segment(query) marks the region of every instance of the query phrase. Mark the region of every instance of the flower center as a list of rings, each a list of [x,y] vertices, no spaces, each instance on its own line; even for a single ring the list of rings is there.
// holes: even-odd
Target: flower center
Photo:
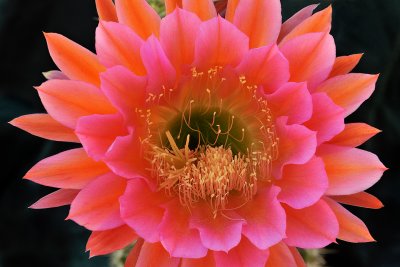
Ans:
[[[151,174],[156,179],[160,190],[164,190],[169,194],[178,196],[182,205],[189,208],[201,201],[208,201],[215,215],[219,210],[227,209],[229,195],[239,196],[243,203],[248,201],[257,193],[257,183],[270,180],[271,164],[277,156],[277,147],[278,139],[275,134],[274,127],[269,109],[265,100],[258,95],[257,87],[245,85],[245,78],[232,73],[224,74],[222,68],[215,67],[211,69],[205,74],[192,69],[192,75],[175,90],[169,90],[176,95],[170,95],[152,107],[149,117],[149,142],[146,156],[151,164]]]

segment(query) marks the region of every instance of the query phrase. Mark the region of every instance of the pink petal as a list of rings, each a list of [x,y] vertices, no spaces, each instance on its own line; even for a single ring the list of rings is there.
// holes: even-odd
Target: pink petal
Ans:
[[[328,142],[335,145],[343,146],[356,147],[363,144],[365,142],[382,131],[369,125],[364,123],[349,123],[345,125],[344,130],[337,135],[332,139]]]
[[[329,187],[326,194],[331,195],[342,195],[358,193],[367,189],[373,185],[379,180],[386,168],[379,160],[375,154],[359,149],[347,147],[343,147],[332,145],[322,145],[319,149],[317,153],[324,161],[329,180]]]
[[[350,74],[337,76],[330,79],[321,84],[316,90],[320,92],[326,92],[332,99],[335,103],[345,109],[345,117],[352,113],[366,100],[371,96],[375,88],[375,85],[379,75],[360,74],[354,73]]]
[[[276,90],[288,81],[290,76],[289,69],[289,63],[283,56],[276,45],[272,45],[266,46],[249,50],[244,56],[244,58],[236,68],[237,74],[245,76],[246,82],[252,85],[263,85],[266,91],[273,92]]]
[[[61,124],[57,121],[53,119],[50,115],[46,114],[29,114],[17,118],[9,122],[10,124],[23,130],[31,134],[47,139],[56,141],[71,142],[79,142],[79,140],[73,131],[73,130]]]
[[[330,198],[338,202],[349,205],[373,209],[379,209],[383,207],[382,203],[379,199],[372,195],[366,192],[360,192],[350,195],[346,195],[330,196]]]
[[[273,43],[277,40],[280,30],[282,21],[281,12],[281,4],[279,0],[240,0],[236,8],[233,19],[233,23],[243,32],[249,36],[250,42],[250,47],[258,47]]]
[[[176,71],[170,61],[167,57],[160,43],[156,37],[150,36],[144,44],[141,49],[141,55],[143,62],[148,74],[148,82],[149,80],[148,90],[149,92],[158,94],[162,93],[164,89],[169,89],[174,88],[175,83],[176,79]]]
[[[82,148],[65,151],[42,160],[33,167],[31,169],[24,177],[25,178],[40,184],[53,187],[71,189],[81,189],[97,177],[110,171],[102,162],[96,162],[90,158]]]
[[[288,41],[294,38],[308,33],[319,32],[324,32],[328,33],[331,29],[332,15],[332,7],[328,5],[328,7],[312,15],[311,17],[307,18],[298,25],[291,30],[293,31],[290,32],[281,40],[280,45],[282,45]]]
[[[206,256],[208,250],[202,245],[199,233],[197,229],[190,229],[189,224],[190,212],[181,205],[177,199],[176,199],[164,205],[165,211],[164,217],[160,226],[159,225],[160,237],[160,241],[172,257],[187,258],[201,258]]]
[[[112,229],[104,231],[100,231],[92,232],[87,243],[86,247],[87,251],[90,251],[90,258],[95,256],[108,254],[114,252],[127,246],[133,243],[138,237],[134,231],[129,227],[124,225],[117,228]]]
[[[93,115],[80,118],[77,124],[75,132],[83,146],[89,156],[93,158],[97,161],[103,158],[105,154],[108,150],[111,145],[118,136],[126,135],[127,131],[124,125],[123,120],[119,114],[113,114],[111,115]]]
[[[140,253],[135,266],[136,267],[178,267],[180,262],[180,258],[172,258],[162,246],[159,242],[153,244],[145,242],[141,248]],[[131,267],[130,265],[125,267]]]
[[[282,178],[276,181],[276,185],[282,189],[278,196],[279,201],[287,204],[293,208],[300,209],[310,206],[317,202],[324,194],[328,187],[328,179],[325,170],[323,161],[317,157],[313,157],[310,161],[305,164],[299,165],[286,165],[283,171]]]
[[[315,5],[310,5],[302,9],[295,14],[283,23],[281,29],[278,40],[278,43],[290,32],[298,25],[311,16],[313,12],[319,4],[313,4]]]
[[[317,93],[312,95],[313,105],[313,115],[310,120],[303,124],[310,129],[317,132],[317,140],[318,144],[331,140],[335,136],[343,130],[345,126],[344,121],[344,110],[340,107],[335,104],[326,94]]]
[[[118,18],[119,22],[124,24],[130,27],[133,31],[144,39],[146,39],[153,34],[158,36],[160,21],[161,21],[160,17],[154,9],[150,5],[146,0],[115,0],[115,4]]]
[[[335,215],[328,205],[322,200],[321,200],[312,206],[302,209],[293,209],[287,206],[285,206],[287,217],[287,227],[286,231],[287,237],[284,241],[287,245],[303,248],[322,248],[335,241],[339,231],[339,225]]]
[[[128,181],[128,184],[125,192],[120,199],[121,209],[121,214],[123,219],[131,228],[135,230],[137,234],[148,242],[158,242],[159,240],[160,225],[164,216],[165,209],[160,206],[167,201],[164,197],[164,192],[152,192],[149,187],[141,177],[137,177]]]
[[[137,109],[143,109],[147,95],[146,92],[147,79],[142,76],[137,76],[122,66],[117,66],[110,68],[105,72],[101,74],[101,89],[102,91],[123,116],[126,121],[133,124],[138,123],[139,114],[134,111]]]
[[[309,90],[312,90],[328,77],[332,69],[336,57],[335,44],[332,36],[325,33],[309,33],[295,38],[287,42],[281,47],[281,51],[288,60],[290,65],[290,70],[291,76],[290,81],[299,82],[307,81]]]
[[[68,219],[71,219],[81,225],[92,231],[100,231],[112,229],[120,226],[124,224],[120,215],[119,201],[118,200],[125,190],[126,184],[126,180],[111,173],[99,177],[83,189],[81,191],[77,196],[72,203]]]
[[[282,171],[283,166],[290,164],[303,164],[307,162],[311,159],[315,152],[317,144],[316,137],[316,133],[312,131],[301,125],[287,125],[287,117],[281,117],[276,120],[276,132],[279,139],[279,155],[278,159],[274,161],[273,170],[273,176],[278,179],[281,177]]]
[[[182,0],[182,5],[184,9],[196,14],[200,19],[205,21],[217,16],[217,14],[216,10],[214,6],[213,0]]]
[[[140,140],[133,128],[129,130],[131,131],[125,136],[121,136],[117,137],[112,145],[107,152],[106,156],[103,160],[111,170],[115,173],[123,177],[130,178],[136,177],[138,174],[142,174],[144,173],[148,163],[143,157],[141,145]]]
[[[272,111],[275,117],[288,116],[288,124],[300,124],[310,119],[312,112],[313,107],[312,98],[308,90],[306,83],[287,83],[280,88],[272,94],[266,95],[265,96]]]
[[[241,238],[242,228],[245,223],[245,220],[235,212],[231,211],[222,211],[223,215],[218,213],[214,219],[212,210],[205,204],[199,205],[192,211],[192,215],[190,223],[191,228],[194,228],[199,230],[202,243],[206,248],[216,251],[223,251],[227,252],[240,243]]]
[[[100,21],[99,25],[96,31],[96,52],[101,63],[108,68],[118,65],[122,65],[128,68],[133,72],[139,75],[145,75],[146,71],[140,56],[140,49],[144,42],[139,36],[128,27],[120,23]]]
[[[75,198],[79,192],[79,190],[71,189],[60,189],[56,191],[43,197],[36,202],[30,206],[30,208],[35,209],[44,209],[58,207],[71,204],[71,203]]]
[[[65,37],[59,34],[53,33],[45,33],[45,36],[50,54],[55,63],[63,73],[73,80],[79,80],[87,82],[97,86],[99,85],[99,73],[105,70],[103,66],[99,62],[96,55],[90,51]]]
[[[236,27],[221,17],[217,17],[202,23],[198,32],[195,47],[195,60],[193,66],[202,70],[208,70],[208,69],[216,66],[237,65],[248,50],[248,37],[237,29]]]
[[[90,84],[84,82],[67,80],[50,80],[36,88],[43,104],[50,116],[62,124],[70,128],[74,129],[78,119],[83,116],[94,114],[101,114],[114,113],[115,109],[111,106],[106,97],[102,94],[98,88]]]
[[[292,254],[294,254],[291,250],[284,242],[281,242],[276,245],[270,248],[269,251],[269,255],[267,263],[264,267],[302,267],[306,265],[303,265],[297,264],[295,256]]]
[[[263,188],[259,189],[253,199],[247,203],[247,204],[236,211],[241,216],[248,222],[243,226],[242,234],[249,239],[251,243],[261,250],[269,248],[282,240],[285,235],[286,219],[285,212],[277,199],[277,196],[280,190],[278,187],[272,187],[268,188]]]
[[[255,246],[245,238],[242,238],[241,242],[234,248],[227,253],[223,252],[214,252],[215,262],[216,262],[215,267],[223,267],[227,266],[232,267],[255,266],[264,266],[267,261],[269,254],[269,250],[261,250]]]
[[[197,16],[190,12],[178,8],[168,15],[161,21],[160,30],[160,41],[166,54],[174,66],[178,71],[182,69],[182,65],[186,64],[188,65],[192,63],[194,59],[195,42],[197,34],[201,21]]]
[[[329,198],[325,198],[324,200],[330,207],[335,214],[338,220],[340,229],[339,228],[339,233],[338,238],[342,240],[355,243],[366,242],[370,242],[375,241],[369,232],[365,224],[361,220],[346,209],[335,201]]]

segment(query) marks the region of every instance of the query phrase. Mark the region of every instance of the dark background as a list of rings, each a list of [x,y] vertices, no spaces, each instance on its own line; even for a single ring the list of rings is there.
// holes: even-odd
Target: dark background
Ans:
[[[67,208],[44,210],[31,210],[27,207],[52,190],[21,179],[28,169],[41,159],[68,148],[67,145],[44,140],[25,133],[7,124],[12,119],[23,114],[43,112],[43,108],[35,91],[31,86],[41,84],[44,80],[40,72],[56,69],[48,54],[42,31],[60,33],[93,50],[94,44],[94,31],[97,24],[94,0],[0,0],[0,132],[1,136],[0,221],[0,267],[87,267],[91,266],[106,267],[108,260],[105,256],[88,260],[88,254],[84,254],[85,243],[89,233],[72,222],[63,220],[67,214]],[[307,0],[282,0],[285,19],[308,4],[323,2],[322,7],[332,2],[334,13],[332,33],[336,40],[338,56],[365,52],[363,59],[355,71],[367,73],[381,73],[375,94],[347,121],[364,121],[384,131],[362,147],[378,154],[385,165],[390,168],[379,183],[368,191],[379,197],[386,207],[380,210],[352,209],[354,213],[366,222],[378,243],[362,244],[348,244],[344,242],[329,247],[330,253],[326,256],[329,266],[388,267],[400,267],[400,220],[397,215],[400,211],[400,184],[397,153],[400,149],[400,11],[400,0],[337,0],[329,1]]]

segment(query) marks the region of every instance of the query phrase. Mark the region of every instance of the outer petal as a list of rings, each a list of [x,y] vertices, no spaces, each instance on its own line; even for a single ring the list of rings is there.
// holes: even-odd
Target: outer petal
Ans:
[[[329,187],[327,191],[327,195],[342,195],[358,193],[372,186],[379,180],[386,168],[379,160],[375,154],[362,150],[354,148],[336,146],[332,145],[322,145],[317,152],[318,156],[322,157],[325,165],[329,180]]]
[[[330,79],[321,84],[316,90],[320,92],[326,92],[332,99],[336,104],[344,108],[346,116],[352,113],[367,99],[371,96],[375,88],[375,84],[379,76],[377,75],[360,74],[352,73],[350,74],[337,76]]]
[[[296,247],[289,247],[291,254],[292,252],[293,258],[294,258],[297,265],[295,266],[300,267],[306,267],[306,264],[302,256],[299,251]]]
[[[313,115],[310,120],[303,124],[313,131],[317,132],[317,137],[318,145],[331,139],[343,130],[345,126],[344,123],[344,110],[340,107],[335,104],[326,94],[317,93],[312,95],[313,103]]]
[[[326,33],[310,33],[294,38],[287,42],[281,47],[281,51],[288,60],[290,65],[291,81],[298,82],[307,81],[309,89],[312,90],[323,81],[327,78],[331,71],[336,57],[335,44],[332,36]]]
[[[302,266],[296,263],[296,259],[294,258],[293,254],[289,248],[284,242],[280,242],[274,246],[269,249],[270,254],[268,258],[267,265],[266,263],[265,267],[298,267]]]
[[[308,33],[319,32],[329,32],[331,28],[332,14],[332,7],[330,6],[323,10],[316,13],[303,21],[284,37],[280,44],[281,45],[294,38]]]
[[[42,72],[43,76],[48,80],[56,79],[63,80],[69,80],[69,79],[63,72],[56,70],[51,70],[53,71]]]
[[[182,0],[182,4],[183,8],[196,14],[201,20],[205,21],[217,16],[217,13],[212,0]]]
[[[99,62],[95,54],[94,54],[85,48],[59,34],[51,33],[45,33],[45,36],[51,57],[63,73],[67,75],[70,79],[86,81],[95,85],[99,85],[99,73],[105,70],[103,66]]]
[[[146,92],[147,79],[141,76],[137,76],[122,66],[116,66],[109,69],[105,72],[101,74],[101,89],[102,91],[123,116],[126,122],[130,124],[137,125],[140,114],[136,113],[134,109],[141,109],[144,107],[146,98],[147,97]]]
[[[329,143],[337,145],[342,146],[356,147],[362,144],[377,134],[381,132],[380,130],[369,125],[364,123],[350,123],[346,124],[344,130],[333,138]]]
[[[245,55],[242,61],[236,68],[237,74],[245,76],[246,82],[252,85],[263,85],[265,90],[272,93],[288,81],[290,76],[289,69],[289,64],[276,45],[271,45],[269,46],[265,46],[258,48],[249,50]]]
[[[110,104],[104,95],[94,86],[84,82],[65,80],[50,80],[36,88],[44,106],[50,115],[56,120],[62,124],[70,128],[75,128],[76,122],[80,117],[95,114],[103,114],[114,113],[115,109]]]
[[[44,209],[58,207],[71,204],[71,203],[77,195],[79,192],[79,190],[69,189],[60,189],[56,191],[43,197],[39,200],[30,206],[30,208],[35,209]]]
[[[141,56],[146,69],[148,74],[148,79],[149,83],[148,88],[149,92],[158,94],[162,93],[164,89],[170,89],[174,87],[176,80],[176,71],[170,61],[167,57],[160,43],[156,37],[152,36],[148,38],[148,39],[142,47],[141,50]]]
[[[10,124],[34,135],[47,139],[56,141],[71,142],[79,142],[78,138],[75,134],[72,129],[64,126],[55,120],[48,114],[31,114],[22,116],[10,121]]]
[[[364,192],[354,194],[350,195],[345,195],[331,196],[330,198],[338,202],[349,205],[361,207],[365,208],[378,209],[383,207],[382,203],[379,199],[372,195],[368,193]]]
[[[134,231],[127,225],[124,225],[117,228],[111,229],[110,230],[93,232],[90,236],[86,246],[87,251],[90,251],[90,257],[108,254],[114,252],[127,246],[133,243],[138,237]]]
[[[211,266],[215,266],[215,262],[214,255],[210,250],[207,255],[207,256],[204,257],[199,259],[183,258],[181,262],[181,266],[179,267],[200,267]]]
[[[97,12],[99,16],[100,20],[107,21],[111,21],[118,22],[117,14],[116,13],[115,6],[112,0],[96,0],[96,4]]]
[[[77,126],[75,131],[88,155],[89,155],[97,161],[103,158],[110,147],[118,136],[123,136],[127,134],[127,131],[123,123],[123,120],[119,114],[113,114],[111,115],[95,115],[87,116],[83,117],[78,121]]]
[[[190,214],[188,210],[184,209],[178,200],[174,200],[162,206],[165,208],[165,214],[159,229],[160,233],[160,241],[172,257],[185,258],[201,258],[206,256],[208,250],[202,245],[198,230],[189,228],[189,222]]]
[[[286,220],[285,211],[277,200],[277,196],[280,190],[276,187],[267,188],[259,189],[255,197],[244,206],[236,211],[248,222],[243,227],[242,234],[247,237],[254,246],[261,250],[269,248],[282,240],[285,236]]]
[[[146,71],[140,56],[140,49],[144,42],[140,37],[127,26],[119,23],[100,21],[99,25],[96,31],[96,50],[100,62],[109,68],[110,67],[118,65],[122,65],[128,68],[135,73],[139,75],[145,75]]]
[[[130,27],[140,36],[144,39],[146,39],[153,34],[158,35],[159,31],[160,20],[161,20],[159,16],[153,8],[148,4],[146,0],[115,0],[115,2],[118,18],[120,22]]]
[[[313,4],[315,5],[310,5],[302,9],[295,14],[283,23],[281,29],[278,40],[278,43],[289,33],[297,26],[312,15],[313,11],[315,10],[318,5],[319,4]]]
[[[358,218],[336,202],[328,198],[324,198],[325,201],[330,207],[335,214],[338,220],[340,229],[339,228],[339,233],[338,238],[342,240],[355,243],[364,242],[370,242],[375,241],[369,232],[365,224]]]
[[[109,169],[103,163],[94,161],[88,157],[86,153],[82,148],[78,148],[59,153],[59,154],[46,158],[38,163],[23,177],[37,183],[48,186],[60,188],[75,189],[81,189],[98,176],[109,172]]]
[[[231,250],[227,253],[221,252],[214,252],[215,261],[216,263],[215,267],[223,267],[227,266],[231,267],[254,266],[264,266],[268,258],[269,252],[268,250],[261,250],[255,246],[245,238],[242,238],[240,244]]]
[[[240,0],[228,0],[227,6],[226,9],[226,13],[225,18],[229,21],[233,21],[233,17],[234,17],[237,6],[238,5]]]
[[[166,54],[174,66],[178,71],[182,69],[182,65],[186,64],[188,65],[192,63],[194,59],[194,50],[196,37],[201,21],[197,16],[190,12],[177,8],[172,14],[168,15],[162,20],[160,28],[160,41]]]
[[[248,37],[231,24],[221,17],[217,17],[201,24],[197,37],[195,47],[195,58],[194,67],[200,68],[202,70],[208,70],[208,69],[216,66],[237,65],[248,50]]]
[[[312,98],[308,90],[306,83],[287,83],[274,93],[269,95],[265,95],[269,105],[275,117],[287,116],[289,124],[299,124],[303,123],[311,118],[312,113],[313,109],[313,105]]]
[[[180,258],[171,258],[169,254],[165,250],[159,242],[153,244],[145,242],[141,248],[139,256],[136,263],[135,267],[150,267],[154,266],[161,267],[178,267],[180,262]],[[129,265],[125,267],[130,267]]]
[[[279,138],[279,155],[278,159],[274,162],[274,166],[272,171],[273,176],[278,179],[281,177],[282,171],[283,166],[289,164],[303,164],[307,162],[311,159],[315,152],[317,144],[316,137],[316,133],[312,131],[301,125],[287,125],[287,117],[281,117],[276,120],[276,131]]]
[[[68,219],[71,219],[90,230],[95,231],[100,231],[112,229],[120,226],[124,224],[121,218],[118,198],[122,195],[125,190],[126,184],[126,180],[111,173],[109,173],[98,178],[85,187],[77,196],[72,203]]]
[[[277,40],[280,30],[282,21],[281,12],[281,4],[279,0],[240,0],[237,4],[232,22],[243,32],[246,33],[250,40],[250,47],[258,47],[273,43]]]
[[[159,242],[159,228],[165,212],[161,205],[161,204],[169,200],[164,200],[163,192],[158,193],[152,192],[144,180],[137,176],[136,178],[129,180],[125,193],[120,199],[121,209],[121,214],[123,219],[131,228],[135,230],[137,234],[148,242]]]
[[[332,77],[347,74],[354,69],[359,62],[363,54],[353,54],[353,55],[337,57],[334,64],[333,68],[330,74],[330,77]]]
[[[325,170],[323,161],[320,158],[314,157],[308,163],[301,165],[287,165],[283,170],[282,178],[274,183],[282,189],[278,197],[279,201],[287,204],[293,208],[300,209],[310,206],[317,202],[324,194],[328,187],[328,179]]]
[[[169,14],[173,12],[177,7],[182,8],[182,0],[165,0],[166,13]]]
[[[326,203],[322,200],[321,200],[312,206],[302,209],[293,209],[287,206],[285,208],[287,216],[287,229],[286,231],[287,237],[284,241],[287,245],[303,248],[321,248],[335,241],[339,231],[339,225],[334,213]]]
[[[144,240],[141,238],[139,238],[132,249],[131,250],[128,255],[125,262],[124,267],[132,267],[136,266],[137,261],[139,257],[141,250],[142,246],[143,248]]]
[[[236,213],[232,211],[223,211],[224,215],[218,213],[214,219],[213,212],[206,203],[201,206],[197,206],[193,211],[190,223],[191,227],[199,230],[202,244],[209,249],[216,251],[223,251],[227,252],[240,243],[242,228],[245,223],[244,219]]]

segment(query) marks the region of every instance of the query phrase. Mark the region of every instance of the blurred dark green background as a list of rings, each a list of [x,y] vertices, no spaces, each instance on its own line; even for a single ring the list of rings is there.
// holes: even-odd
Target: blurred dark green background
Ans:
[[[72,222],[63,220],[67,214],[67,208],[35,211],[27,208],[31,203],[52,190],[21,179],[25,172],[38,160],[66,149],[66,145],[43,140],[32,136],[8,125],[7,121],[24,114],[42,112],[43,108],[33,87],[45,81],[40,72],[55,69],[48,54],[41,31],[61,33],[93,50],[94,45],[94,31],[97,23],[94,0],[0,0],[0,120],[2,171],[0,182],[0,267],[84,267],[89,266],[106,267],[108,262],[106,256],[88,260],[88,254],[84,254],[85,243],[89,233]],[[368,73],[381,73],[376,92],[348,121],[365,121],[384,131],[363,147],[378,154],[385,165],[391,168],[379,183],[370,190],[384,202],[385,208],[378,210],[351,210],[366,222],[378,243],[368,244],[348,244],[343,242],[330,247],[330,253],[326,256],[329,266],[388,267],[400,267],[400,183],[398,167],[400,143],[400,0],[334,0],[322,2],[322,6],[332,3],[334,8],[333,35],[336,39],[338,55],[366,52],[356,71]],[[286,18],[308,4],[321,2],[316,0],[282,0],[284,16]]]

